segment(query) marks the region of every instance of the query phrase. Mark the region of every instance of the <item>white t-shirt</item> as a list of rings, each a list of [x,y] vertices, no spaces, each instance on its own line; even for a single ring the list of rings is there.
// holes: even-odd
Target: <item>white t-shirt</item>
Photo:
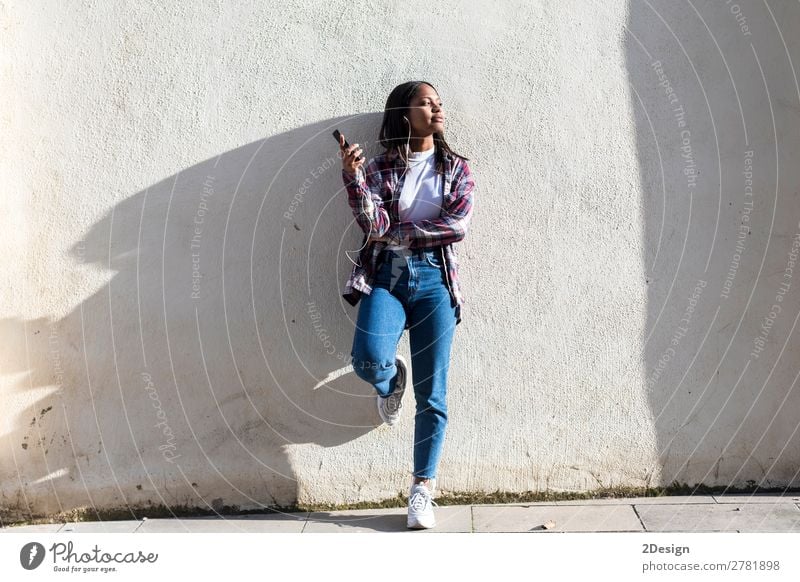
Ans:
[[[439,218],[442,206],[442,176],[435,172],[435,146],[428,150],[417,152],[409,151],[409,162],[404,181],[402,192],[399,199],[398,209],[400,221],[407,221],[414,222]],[[386,249],[399,250],[405,247],[401,245],[387,244]]]

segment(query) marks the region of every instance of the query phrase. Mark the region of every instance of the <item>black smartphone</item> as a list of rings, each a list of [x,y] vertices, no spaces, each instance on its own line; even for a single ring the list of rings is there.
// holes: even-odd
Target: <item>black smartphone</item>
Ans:
[[[341,135],[338,129],[337,129],[332,132],[332,133],[338,144],[339,142],[340,144],[340,135]],[[345,139],[344,143],[344,147],[346,148],[350,147],[350,144]],[[359,156],[359,157],[354,160],[356,161],[361,161],[363,156]]]

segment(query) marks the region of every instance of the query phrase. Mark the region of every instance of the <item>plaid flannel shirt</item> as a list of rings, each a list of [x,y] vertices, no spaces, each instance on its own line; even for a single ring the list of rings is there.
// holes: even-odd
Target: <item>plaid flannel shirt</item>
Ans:
[[[458,257],[453,243],[460,241],[465,237],[472,214],[474,201],[473,191],[475,184],[466,160],[445,152],[442,209],[439,218],[413,222],[399,220],[399,198],[404,182],[404,163],[397,150],[390,150],[372,158],[365,166],[358,168],[355,175],[342,169],[342,176],[348,195],[348,201],[357,222],[364,233],[358,263],[353,267],[341,296],[352,305],[356,305],[363,294],[369,295],[378,269],[378,256],[389,243],[372,240],[364,246],[369,236],[390,238],[392,242],[413,250],[441,246],[440,253],[445,268],[452,305],[456,307],[456,324],[461,323],[461,307],[465,300],[460,283]]]

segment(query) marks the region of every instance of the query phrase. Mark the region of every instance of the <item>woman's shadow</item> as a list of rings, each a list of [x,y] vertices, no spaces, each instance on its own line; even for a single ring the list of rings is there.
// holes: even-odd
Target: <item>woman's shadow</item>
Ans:
[[[323,465],[312,447],[299,451],[291,445],[337,446],[362,436],[380,424],[371,387],[351,373],[350,354],[356,309],[342,299],[341,292],[363,238],[346,201],[337,144],[331,134],[338,126],[351,143],[360,142],[369,157],[378,149],[355,136],[377,135],[380,113],[354,119],[329,119],[243,146],[190,166],[132,195],[119,191],[119,202],[63,253],[70,280],[48,282],[77,297],[72,308],[64,317],[5,320],[0,328],[11,349],[8,362],[28,362],[14,373],[12,393],[27,403],[21,413],[7,418],[5,434],[11,445],[2,460],[7,480],[21,484],[15,498],[6,497],[6,516],[29,516],[81,507],[100,509],[183,505],[202,508],[287,506],[299,498],[297,465]]]

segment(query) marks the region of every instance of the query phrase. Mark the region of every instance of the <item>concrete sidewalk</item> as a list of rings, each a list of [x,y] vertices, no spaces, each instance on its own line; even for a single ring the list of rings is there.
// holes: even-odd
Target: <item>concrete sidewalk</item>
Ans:
[[[228,516],[161,518],[124,521],[57,523],[0,528],[0,533],[26,532],[69,533],[94,532],[127,533],[204,532],[277,532],[294,533],[339,532],[391,532],[426,533],[447,532],[470,533],[509,532],[750,532],[800,532],[800,496],[767,494],[739,495],[702,495],[625,498],[483,505],[479,504],[435,507],[437,526],[429,530],[410,530],[406,528],[407,509],[403,508]],[[556,523],[550,529],[543,527],[549,520]]]

